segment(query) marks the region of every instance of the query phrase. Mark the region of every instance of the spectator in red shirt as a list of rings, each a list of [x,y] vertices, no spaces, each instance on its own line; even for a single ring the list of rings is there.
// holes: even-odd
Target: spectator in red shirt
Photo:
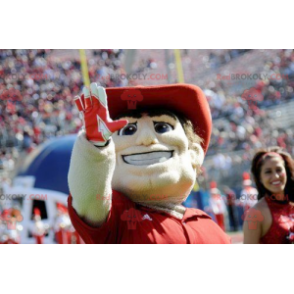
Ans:
[[[269,147],[271,148],[259,150],[255,155],[252,161],[252,171],[258,192],[258,198],[259,202],[245,214],[244,227],[243,225],[244,235],[244,243],[261,244],[277,244],[294,243],[294,197],[293,193],[294,183],[294,168],[293,161],[290,155],[278,147]]]

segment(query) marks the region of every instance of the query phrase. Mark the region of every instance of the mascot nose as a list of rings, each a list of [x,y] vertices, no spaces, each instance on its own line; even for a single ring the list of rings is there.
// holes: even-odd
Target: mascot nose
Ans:
[[[159,143],[157,138],[155,132],[148,127],[143,127],[145,128],[142,128],[140,133],[138,135],[136,142],[137,145],[143,145],[148,146],[153,144],[157,144]]]

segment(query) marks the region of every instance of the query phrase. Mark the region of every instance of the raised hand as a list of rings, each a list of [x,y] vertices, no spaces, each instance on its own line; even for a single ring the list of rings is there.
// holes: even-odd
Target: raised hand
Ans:
[[[84,119],[85,128],[86,134],[87,139],[97,146],[101,147],[106,145],[108,140],[114,132],[119,130],[125,126],[129,122],[126,120],[120,120],[114,121],[110,118],[108,109],[106,92],[104,88],[99,86],[95,83],[90,84],[90,90],[86,87],[83,88],[83,93],[80,98],[79,96],[75,97],[75,102],[78,108]]]

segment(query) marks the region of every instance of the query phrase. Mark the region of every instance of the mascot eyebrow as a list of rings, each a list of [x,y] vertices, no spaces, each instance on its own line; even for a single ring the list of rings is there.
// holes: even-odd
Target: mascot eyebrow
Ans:
[[[160,109],[162,108],[157,109],[147,108],[139,108],[141,109],[132,110],[125,112],[121,114],[117,117],[115,118],[116,120],[121,118],[123,117],[127,117],[136,118],[138,119],[142,117],[142,113],[146,113],[151,117],[165,115],[167,115],[171,117],[176,120],[178,119],[181,123],[183,126],[184,121],[184,117],[181,115],[173,111],[170,111],[166,109]]]

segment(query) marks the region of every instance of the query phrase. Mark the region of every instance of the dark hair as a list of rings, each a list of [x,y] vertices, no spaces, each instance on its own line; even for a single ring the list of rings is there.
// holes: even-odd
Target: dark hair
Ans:
[[[270,147],[258,150],[254,157],[252,161],[251,170],[258,192],[258,200],[262,199],[264,196],[273,194],[265,188],[261,182],[260,178],[261,168],[266,159],[275,156],[269,152],[274,152],[278,154],[283,158],[284,164],[286,170],[287,180],[284,193],[288,200],[294,202],[294,166],[293,161],[290,155],[281,148],[279,147]]]
[[[121,114],[117,117],[114,119],[120,119],[118,118],[127,117],[140,118],[142,117],[142,113],[147,113],[150,117],[154,116],[167,115],[173,117],[175,120],[177,117],[181,124],[188,139],[189,143],[189,149],[196,151],[197,153],[199,152],[198,148],[195,148],[194,143],[197,143],[201,145],[203,141],[203,139],[198,136],[194,130],[194,128],[192,122],[183,115],[173,110],[170,110],[161,108],[157,109],[151,108],[145,107],[147,108],[142,108],[134,110],[131,110]],[[196,171],[200,173],[200,166],[198,170]]]

